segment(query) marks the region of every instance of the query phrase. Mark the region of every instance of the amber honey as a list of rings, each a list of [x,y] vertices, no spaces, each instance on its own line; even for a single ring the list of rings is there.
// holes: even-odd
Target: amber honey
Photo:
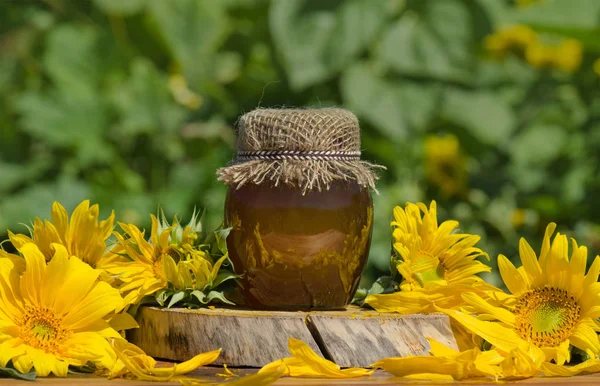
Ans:
[[[310,191],[303,195],[299,189],[286,186],[275,187],[267,183],[259,185],[249,184],[238,189],[230,188],[227,195],[225,207],[225,222],[227,227],[232,227],[227,243],[229,254],[237,273],[242,275],[241,288],[247,306],[265,309],[340,309],[349,303],[355,292],[368,255],[371,239],[373,212],[372,201],[369,190],[354,183],[336,183],[327,191]]]

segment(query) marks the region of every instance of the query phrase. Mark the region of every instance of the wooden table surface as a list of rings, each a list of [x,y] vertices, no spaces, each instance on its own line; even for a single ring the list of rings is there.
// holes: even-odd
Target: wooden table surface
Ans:
[[[380,385],[418,385],[431,384],[427,381],[412,380],[393,377],[382,371],[378,371],[369,377],[349,379],[337,379],[295,378],[284,377],[273,385],[307,385],[311,386],[330,385],[351,385],[355,386]],[[143,385],[175,385],[179,383],[143,382],[118,379],[109,381],[105,378],[87,375],[85,376],[70,376],[66,378],[57,378],[53,377],[41,378],[35,383],[5,379],[0,379],[0,385],[16,384],[29,385],[56,385],[60,386],[77,385],[107,386],[124,385],[134,386]],[[516,381],[503,381],[502,384],[552,384],[575,385],[600,385],[600,374],[563,378],[534,378]],[[208,379],[217,382],[224,382],[224,378],[215,375],[222,372],[222,367],[205,367],[188,374],[189,377]],[[473,385],[491,385],[498,384],[491,381],[465,380],[457,383]],[[257,369],[245,369],[237,370],[233,369],[241,375],[254,373]],[[447,384],[451,382],[444,382],[440,384]]]

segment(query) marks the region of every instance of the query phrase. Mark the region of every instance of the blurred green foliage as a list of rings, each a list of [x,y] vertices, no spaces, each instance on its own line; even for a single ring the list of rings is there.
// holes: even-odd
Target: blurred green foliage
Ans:
[[[363,157],[389,167],[382,175],[375,201],[376,221],[367,282],[388,269],[390,246],[389,222],[392,208],[407,201],[439,200],[440,220],[454,218],[461,222],[462,230],[482,235],[481,246],[494,257],[500,252],[515,258],[519,236],[525,236],[537,245],[547,221],[553,221],[595,252],[600,251],[600,205],[595,200],[600,193],[600,96],[593,62],[600,53],[600,1],[578,0],[503,1],[497,0],[162,0],[0,0],[0,229],[24,230],[17,223],[48,217],[52,201],[59,200],[70,210],[85,197],[99,203],[105,215],[114,207],[120,220],[145,225],[160,203],[168,214],[189,213],[194,206],[207,208],[209,225],[216,228],[221,218],[225,187],[216,181],[215,170],[232,159],[235,146],[234,124],[238,116],[259,106],[345,106],[359,115],[363,132]],[[565,39],[576,39],[583,49],[582,58],[570,57],[570,71],[535,64],[528,52],[489,53],[483,41],[504,25],[527,24],[550,46]]]

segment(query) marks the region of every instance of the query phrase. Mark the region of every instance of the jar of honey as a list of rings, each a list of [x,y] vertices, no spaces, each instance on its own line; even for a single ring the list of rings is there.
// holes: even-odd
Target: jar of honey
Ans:
[[[376,178],[372,168],[376,166],[360,160],[360,133],[356,117],[350,112],[340,109],[289,110],[259,109],[242,116],[238,122],[238,152],[236,161],[230,166],[219,170],[220,179],[230,184],[225,205],[225,226],[231,228],[227,241],[228,252],[236,273],[242,275],[240,288],[247,306],[259,309],[342,309],[350,302],[356,290],[368,256],[372,230],[373,208],[370,192]]]

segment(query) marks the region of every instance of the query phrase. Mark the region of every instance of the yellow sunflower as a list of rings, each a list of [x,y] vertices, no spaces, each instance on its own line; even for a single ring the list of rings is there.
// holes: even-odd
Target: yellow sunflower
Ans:
[[[64,207],[58,202],[53,203],[51,212],[52,222],[47,220],[43,221],[37,217],[34,222],[31,237],[21,234],[14,234],[9,231],[9,237],[14,247],[20,250],[26,244],[31,242],[37,245],[48,262],[53,256],[52,244],[60,244],[64,246],[70,256],[76,256],[93,267],[98,267],[99,263],[106,255],[106,242],[112,232],[115,217],[114,210],[106,220],[99,221],[99,208],[97,204],[90,206],[90,200],[85,200],[79,204],[73,212],[70,219]]]
[[[596,333],[600,328],[596,319],[600,317],[600,285],[597,281],[600,271],[600,257],[596,257],[589,271],[585,274],[587,259],[587,248],[579,245],[572,239],[572,256],[568,258],[568,241],[566,236],[558,232],[551,244],[550,240],[556,226],[553,222],[547,227],[540,254],[539,259],[525,239],[520,239],[519,250],[522,266],[517,269],[505,256],[500,255],[498,259],[499,270],[504,282],[511,293],[510,300],[500,307],[492,304],[473,293],[463,295],[464,300],[481,316],[477,318],[455,310],[444,311],[472,332],[480,336],[499,349],[507,352],[517,348],[528,350],[528,346],[535,346],[543,351],[547,361],[554,360],[559,366],[570,361],[570,344],[584,351],[594,358],[600,353],[600,342]]]
[[[66,376],[69,365],[82,366],[91,362],[102,368],[113,368],[117,357],[106,338],[121,337],[103,318],[122,309],[124,304],[119,292],[108,284],[97,280],[99,273],[76,257],[70,257],[65,247],[59,244],[54,244],[55,253],[51,257],[50,263],[46,264],[46,258],[34,243],[19,246],[27,267],[21,276],[10,258],[0,258],[0,366],[6,366],[9,360],[19,372],[28,373],[33,367],[39,376],[46,376],[52,373],[58,376]]]
[[[492,287],[485,284],[476,274],[490,271],[490,267],[477,260],[480,255],[489,258],[487,254],[475,246],[479,240],[479,236],[455,232],[459,222],[450,220],[438,225],[436,209],[436,202],[432,200],[429,209],[422,203],[415,204],[407,203],[405,210],[398,206],[394,210],[394,221],[391,223],[395,255],[391,258],[402,278],[398,293],[368,296],[364,301],[380,311],[393,311],[402,313],[423,312],[435,312],[435,305],[448,307],[462,303],[460,293],[477,290],[484,291]]]
[[[447,197],[457,195],[461,193],[465,190],[467,183],[467,173],[466,164],[460,149],[460,144],[458,138],[451,134],[443,136],[429,136],[425,138],[424,147],[424,162],[425,176],[427,180],[439,188],[442,193]]]
[[[226,256],[214,263],[207,252],[198,248],[195,243],[200,225],[194,215],[190,224],[183,228],[176,219],[172,225],[166,225],[164,221],[160,223],[156,216],[151,215],[152,226],[150,240],[145,239],[144,232],[132,224],[119,223],[127,238],[115,232],[119,244],[113,249],[113,254],[127,256],[127,261],[115,260],[103,266],[109,274],[116,275],[123,284],[120,288],[127,304],[136,304],[145,296],[153,294],[159,290],[171,286],[176,290],[202,290],[208,285],[213,283]]]

